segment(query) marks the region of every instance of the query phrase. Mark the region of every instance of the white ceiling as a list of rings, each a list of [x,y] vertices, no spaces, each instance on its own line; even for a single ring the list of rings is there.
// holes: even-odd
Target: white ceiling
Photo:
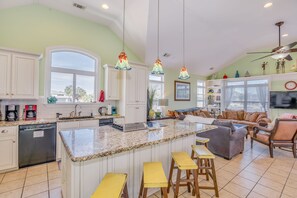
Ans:
[[[206,76],[227,66],[246,54],[246,52],[262,49],[272,49],[278,45],[278,34],[277,27],[273,24],[281,20],[285,21],[282,32],[290,35],[282,39],[282,43],[285,45],[297,40],[297,23],[296,16],[297,0],[206,0],[185,0],[186,4],[186,65],[190,73]],[[126,0],[126,30],[127,38],[126,43],[138,56],[144,60],[146,64],[152,65],[156,58],[156,56],[157,0]],[[32,0],[0,0],[0,8],[11,7],[19,5],[38,3],[109,26],[115,33],[121,36],[122,12],[122,0]],[[182,65],[182,0],[160,0],[160,54],[169,53],[170,57],[161,57],[164,66],[179,69]],[[85,11],[79,10],[72,6],[73,2],[88,6]],[[267,9],[262,8],[267,1],[273,2],[273,6]],[[110,10],[104,10],[100,7],[102,3],[106,3],[110,6]],[[209,70],[210,67],[214,67],[213,71]]]

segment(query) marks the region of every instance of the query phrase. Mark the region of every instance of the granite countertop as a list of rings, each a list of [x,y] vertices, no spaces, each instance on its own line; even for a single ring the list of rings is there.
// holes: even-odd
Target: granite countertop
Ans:
[[[24,120],[10,122],[6,121],[0,121],[0,127],[18,126],[21,125],[39,124],[47,124],[51,123],[66,122],[80,121],[93,120],[97,120],[111,118],[124,118],[124,117],[119,115],[115,115],[113,116],[95,116],[91,118],[77,119],[61,120],[54,118],[39,119],[35,120],[28,121]]]
[[[131,132],[122,132],[109,126],[104,126],[96,128],[85,128],[61,131],[60,136],[68,154],[73,162],[85,161],[127,151],[143,147],[160,143],[195,134],[201,132],[217,128],[216,126],[196,123],[190,123],[171,119],[173,120],[162,120],[157,122],[168,126],[155,130],[142,130]]]

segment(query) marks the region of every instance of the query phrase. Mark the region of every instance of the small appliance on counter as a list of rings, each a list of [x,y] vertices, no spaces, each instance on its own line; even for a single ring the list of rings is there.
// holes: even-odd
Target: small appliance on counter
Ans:
[[[37,116],[37,105],[25,105],[24,113],[25,115],[25,120],[36,120]]]
[[[114,106],[112,106],[112,115],[116,115],[117,113],[117,108]]]
[[[18,105],[6,105],[5,108],[5,120],[8,121],[17,121],[19,118],[19,110],[20,106]]]
[[[107,112],[107,107],[103,106],[101,107],[99,107],[98,112],[101,116],[105,116]]]
[[[112,106],[109,104],[107,107],[107,115],[112,115]]]

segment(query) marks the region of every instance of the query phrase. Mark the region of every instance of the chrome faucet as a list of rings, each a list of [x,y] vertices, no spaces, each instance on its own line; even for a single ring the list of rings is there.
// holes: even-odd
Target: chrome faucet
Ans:
[[[74,115],[76,118],[77,114],[77,107],[80,107],[81,110],[81,106],[78,104],[75,105]],[[80,111],[79,115],[80,117],[80,113],[81,113]]]

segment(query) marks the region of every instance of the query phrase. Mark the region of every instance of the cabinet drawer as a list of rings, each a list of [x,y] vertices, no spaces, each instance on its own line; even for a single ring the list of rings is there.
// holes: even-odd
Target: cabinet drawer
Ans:
[[[1,127],[0,130],[0,137],[15,136],[17,135],[17,127]]]
[[[126,124],[125,123],[124,118],[114,118],[114,123],[120,125]]]
[[[79,127],[87,127],[85,128],[90,127],[98,127],[99,125],[99,120],[89,120],[85,121],[80,121],[79,123]]]

